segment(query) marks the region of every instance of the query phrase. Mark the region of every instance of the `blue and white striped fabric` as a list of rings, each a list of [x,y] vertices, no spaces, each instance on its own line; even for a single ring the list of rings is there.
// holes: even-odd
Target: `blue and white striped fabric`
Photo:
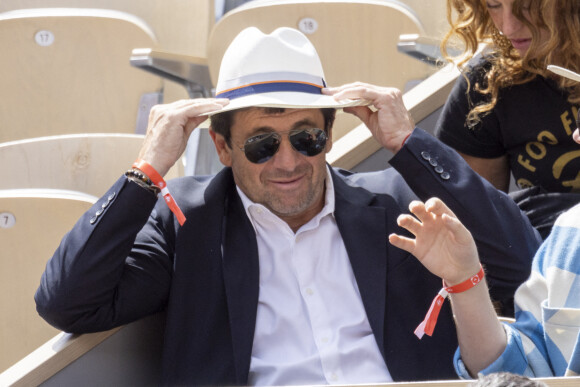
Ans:
[[[577,205],[558,218],[549,236],[542,245],[534,258],[531,277],[517,289],[515,297],[516,323],[504,325],[508,339],[506,350],[495,362],[480,373],[487,374],[500,371],[506,371],[533,377],[565,376],[580,375],[580,205]],[[461,359],[459,349],[455,357],[455,365],[458,375],[464,378],[470,378]]]

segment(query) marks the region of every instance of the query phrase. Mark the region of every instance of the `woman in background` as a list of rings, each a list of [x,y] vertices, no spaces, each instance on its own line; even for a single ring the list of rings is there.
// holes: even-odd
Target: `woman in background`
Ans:
[[[473,169],[498,188],[511,194],[543,237],[546,237],[558,215],[580,201],[580,154],[572,136],[580,100],[580,86],[572,80],[557,75],[547,70],[548,64],[567,68],[576,72],[580,72],[580,0],[448,0],[448,17],[452,27],[443,42],[442,49],[447,58],[455,61],[462,70],[463,76],[459,77],[444,107],[436,128],[437,137],[460,152]],[[457,58],[449,58],[446,48],[458,38],[463,44],[463,54]],[[517,189],[509,185],[512,174]],[[479,52],[482,43],[487,45]]]

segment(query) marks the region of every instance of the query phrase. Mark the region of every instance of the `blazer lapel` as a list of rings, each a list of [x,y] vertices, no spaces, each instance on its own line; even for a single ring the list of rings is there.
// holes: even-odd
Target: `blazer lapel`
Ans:
[[[222,227],[222,250],[224,278],[234,353],[237,381],[241,384],[246,384],[250,365],[256,318],[259,290],[259,282],[258,251],[255,233],[250,221],[247,216],[234,186],[229,192],[226,204],[226,213]]]
[[[384,335],[386,292],[387,262],[387,230],[385,222],[385,209],[380,207],[370,207],[371,203],[374,199],[374,195],[365,190],[348,186],[343,180],[333,175],[336,198],[336,205],[335,214],[338,226],[348,254],[367,315],[370,324],[381,352],[384,358]]]

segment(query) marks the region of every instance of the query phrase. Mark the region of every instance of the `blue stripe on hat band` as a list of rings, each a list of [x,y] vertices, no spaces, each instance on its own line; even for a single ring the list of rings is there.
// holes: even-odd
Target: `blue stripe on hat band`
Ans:
[[[216,94],[216,97],[223,98],[233,99],[249,95],[256,94],[274,92],[300,92],[314,94],[322,94],[320,86],[305,83],[284,81],[282,82],[268,82],[252,84],[238,88],[232,89]]]

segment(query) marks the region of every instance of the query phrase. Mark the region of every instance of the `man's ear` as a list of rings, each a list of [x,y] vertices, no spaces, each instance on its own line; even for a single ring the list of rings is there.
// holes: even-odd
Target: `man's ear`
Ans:
[[[222,135],[215,132],[209,127],[209,133],[213,141],[220,160],[224,166],[231,167],[231,152],[232,150],[227,144],[224,137]]]

